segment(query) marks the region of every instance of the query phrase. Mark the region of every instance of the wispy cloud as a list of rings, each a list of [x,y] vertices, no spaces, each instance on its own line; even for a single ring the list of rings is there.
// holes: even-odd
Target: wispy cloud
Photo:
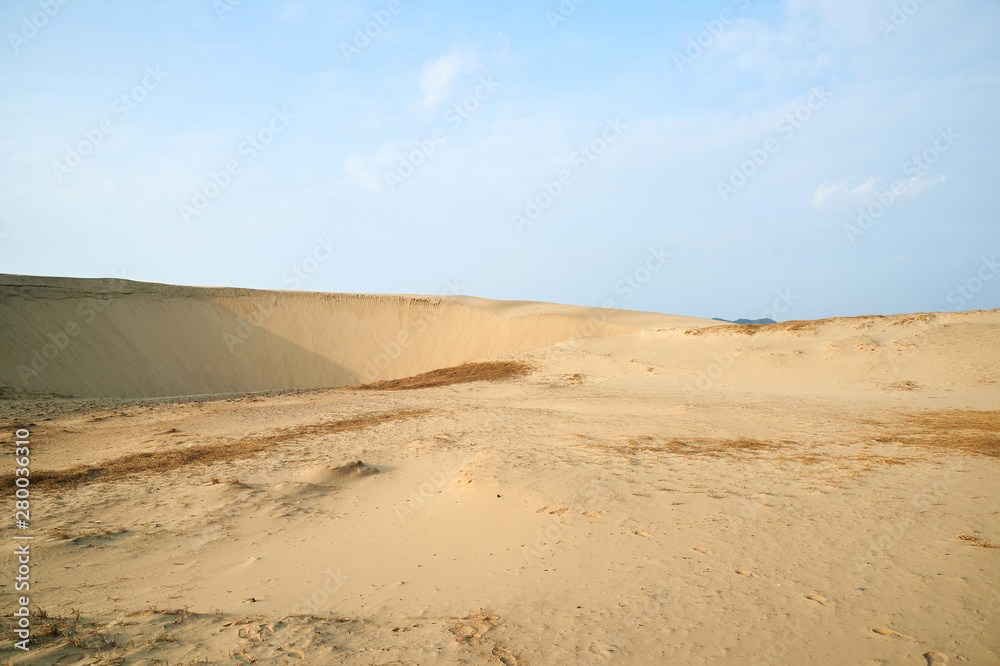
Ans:
[[[422,108],[433,110],[438,108],[451,97],[456,79],[459,75],[474,70],[479,64],[479,60],[476,55],[457,46],[447,55],[432,59],[423,63],[420,78],[420,87],[423,97],[421,104]]]
[[[810,203],[816,210],[841,210],[858,205],[866,205],[876,200],[881,192],[891,190],[896,199],[903,200],[912,199],[946,179],[944,175],[933,178],[929,178],[922,174],[903,180],[894,182],[889,186],[881,186],[882,179],[878,176],[872,176],[863,182],[857,177],[851,177],[832,182],[826,181],[817,187]]]

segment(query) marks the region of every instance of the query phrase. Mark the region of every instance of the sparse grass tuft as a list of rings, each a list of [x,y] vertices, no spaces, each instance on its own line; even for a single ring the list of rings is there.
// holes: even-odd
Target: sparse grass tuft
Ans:
[[[534,370],[529,363],[518,361],[495,361],[491,362],[468,363],[463,365],[435,370],[406,378],[381,381],[351,388],[359,390],[412,390],[483,381],[501,381],[525,376]]]
[[[67,540],[72,540],[89,537],[95,537],[110,536],[127,533],[129,529],[125,527],[115,527],[103,526],[81,528],[71,531],[68,526],[63,526],[54,529],[48,532],[53,538]]]
[[[973,535],[962,534],[957,536],[956,539],[962,540],[975,546],[987,548],[1000,548],[1000,545],[988,540],[982,539],[977,536]]]
[[[867,422],[883,432],[875,441],[882,443],[896,442],[941,452],[953,451],[1000,458],[1000,411],[943,410],[905,414],[896,421],[879,420]]]
[[[42,488],[65,488],[95,482],[119,481],[141,475],[170,472],[182,468],[248,458],[262,452],[305,437],[326,435],[360,430],[395,421],[407,419],[428,414],[430,410],[405,410],[393,412],[368,414],[337,420],[282,429],[271,434],[245,438],[232,442],[169,448],[151,453],[130,454],[94,465],[50,471],[32,471],[32,486]],[[0,490],[11,490],[14,486],[14,476],[6,475],[0,481]]]
[[[658,438],[649,435],[630,438],[625,444],[602,445],[604,444],[590,445],[600,449],[611,450],[631,456],[643,453],[666,453],[689,456],[724,456],[737,457],[774,451],[782,447],[782,442],[766,441],[745,437],[723,439],[715,438]]]

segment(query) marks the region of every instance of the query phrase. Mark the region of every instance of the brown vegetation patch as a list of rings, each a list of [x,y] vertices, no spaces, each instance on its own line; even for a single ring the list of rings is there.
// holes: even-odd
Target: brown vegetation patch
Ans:
[[[957,451],[975,455],[1000,457],[1000,411],[945,410],[908,413],[895,422],[871,421],[866,422],[879,428],[883,433],[874,440],[885,443],[894,442],[940,451]]]
[[[738,324],[728,324],[717,326],[711,326],[704,328],[687,330],[686,334],[695,336],[710,333],[731,333],[751,336],[763,332],[785,331],[799,333],[816,331],[822,325],[834,321],[834,319],[823,319],[819,320],[795,321],[780,322],[773,324],[748,324],[744,325]]]
[[[641,453],[667,453],[691,456],[730,456],[753,455],[776,450],[782,446],[782,442],[764,441],[745,437],[717,439],[713,438],[678,438],[662,439],[651,436],[641,436],[629,439],[625,444],[611,445],[597,445],[598,448],[609,449],[629,455],[635,455]]]
[[[962,540],[975,546],[990,548],[1000,548],[1000,545],[997,544],[991,541],[982,539],[977,536],[963,534],[956,537],[957,539]]]
[[[827,472],[844,472],[853,477],[872,470],[876,465],[897,466],[911,463],[916,458],[880,455],[867,452],[841,455],[829,450],[818,450],[791,439],[765,440],[748,437],[723,438],[679,437],[659,438],[649,435],[630,438],[625,443],[585,444],[587,448],[597,449],[629,457],[668,454],[683,456],[690,458],[726,458],[733,460],[759,459],[769,453],[769,459],[780,469],[802,470],[806,466],[814,468],[814,473]]]
[[[525,376],[533,370],[530,364],[520,361],[495,361],[491,362],[467,363],[462,365],[435,370],[406,378],[381,381],[351,388],[362,390],[412,390],[483,381],[501,381]]]
[[[369,414],[343,419],[282,429],[270,434],[228,442],[166,449],[161,451],[131,454],[92,465],[52,471],[34,471],[31,476],[32,487],[70,487],[85,483],[117,481],[144,474],[164,473],[191,466],[249,458],[263,451],[306,437],[319,436],[359,430],[390,422],[411,418],[429,413],[428,409]],[[0,483],[0,489],[9,490],[14,487],[14,477],[6,476]]]
[[[34,624],[35,628],[32,632],[32,649],[41,651],[46,648],[73,645],[96,659],[87,663],[113,664],[134,663],[125,659],[127,649],[136,647],[134,641],[124,641],[120,635],[122,619],[149,615],[159,622],[174,617],[168,624],[182,624],[188,616],[188,610],[159,610],[152,608],[143,611],[129,612],[113,620],[95,618],[81,619],[81,611],[75,610],[65,617],[51,616],[43,608],[31,608],[30,615],[38,620]],[[160,631],[156,636],[147,640],[150,644],[175,640],[164,631]],[[0,640],[14,641],[19,639],[12,629],[1,635]],[[12,625],[13,613],[4,613],[4,624]]]
[[[56,539],[69,540],[76,540],[88,538],[108,538],[123,534],[128,533],[129,529],[125,527],[102,526],[93,527],[85,527],[73,529],[67,526],[60,527],[50,531],[49,535]]]
[[[889,316],[877,315],[831,318],[812,320],[779,322],[774,324],[752,325],[727,324],[696,329],[687,330],[685,334],[695,336],[710,333],[725,333],[729,332],[751,336],[763,332],[787,331],[797,333],[815,332],[822,326],[836,322],[849,324],[869,326],[877,323],[882,323],[898,326],[919,322],[933,321],[936,317],[935,313],[920,313],[909,315],[893,315]]]

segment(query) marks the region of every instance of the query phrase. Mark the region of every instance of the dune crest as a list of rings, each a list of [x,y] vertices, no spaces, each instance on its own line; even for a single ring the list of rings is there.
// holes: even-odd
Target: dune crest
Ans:
[[[4,332],[5,353],[0,360],[0,386],[12,391],[98,397],[154,397],[337,387],[397,379],[509,353],[542,348],[573,338],[624,335],[650,326],[695,328],[715,323],[708,320],[638,312],[456,296],[444,297],[344,294],[187,287],[109,279],[60,278],[0,275],[0,327]]]

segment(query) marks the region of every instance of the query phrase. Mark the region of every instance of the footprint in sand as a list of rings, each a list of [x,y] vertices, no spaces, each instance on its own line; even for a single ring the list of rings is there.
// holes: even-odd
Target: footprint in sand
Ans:
[[[746,570],[741,570],[743,569],[739,570],[735,570],[737,574],[753,578],[759,578],[759,577],[756,573]]]
[[[831,601],[820,595],[806,595],[805,598],[809,600],[814,601],[822,605],[827,606],[836,606],[835,602]]]
[[[492,657],[489,662],[502,664],[505,666],[517,666],[518,662],[514,654],[509,650],[498,645],[492,649]]]
[[[472,646],[478,644],[483,635],[498,625],[499,621],[499,617],[491,614],[475,613],[463,618],[448,630],[455,636],[455,641]]]
[[[886,636],[902,638],[909,640],[914,641],[916,640],[913,636],[906,635],[891,629],[883,628],[874,628],[872,631],[875,633]]]
[[[930,651],[922,655],[926,660],[928,666],[943,666],[947,664],[950,658],[945,654],[938,651]]]

